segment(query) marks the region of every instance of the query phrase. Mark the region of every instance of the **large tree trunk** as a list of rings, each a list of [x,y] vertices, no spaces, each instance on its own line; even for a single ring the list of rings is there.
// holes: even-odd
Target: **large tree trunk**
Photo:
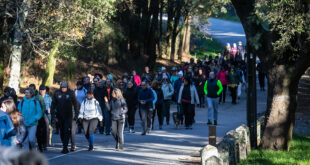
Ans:
[[[159,35],[158,50],[159,58],[162,58],[162,47],[161,43],[162,39],[162,32],[163,34],[162,29],[163,31],[162,26],[163,19],[162,21],[163,13],[164,4],[163,0],[160,0],[160,12],[159,10],[160,14],[159,27]]]
[[[298,81],[291,81],[297,79],[292,79],[293,73],[289,71],[292,70],[292,67],[283,65],[278,65],[268,70],[268,107],[266,115],[267,119],[266,127],[265,127],[262,140],[262,147],[266,149],[279,150],[288,150],[292,136],[295,116],[295,111],[297,104],[297,97]]]
[[[57,40],[50,52],[49,55],[46,66],[45,75],[44,79],[42,83],[46,86],[50,86],[52,85],[54,80],[54,76],[56,65],[56,61],[55,57],[58,51],[59,45],[59,41]]]
[[[265,149],[280,150],[289,150],[293,130],[295,114],[297,89],[299,80],[302,75],[310,65],[309,46],[309,42],[307,43],[305,39],[301,39],[301,51],[297,52],[299,58],[292,62],[288,59],[294,54],[291,52],[285,52],[281,54],[274,52],[272,43],[278,40],[280,35],[275,31],[266,31],[259,22],[258,18],[255,14],[255,1],[241,0],[231,0],[240,19],[244,29],[250,52],[258,55],[266,72],[268,79],[268,90],[266,115],[266,125],[263,134],[261,147]],[[255,49],[255,45],[259,45],[259,47]],[[300,38],[305,36],[301,35]]]
[[[184,47],[183,53],[188,54],[189,54],[190,46],[191,29],[191,18],[192,20],[191,16],[188,16],[185,30],[184,40],[183,42],[184,44],[183,49]]]
[[[23,33],[22,31],[24,27],[25,22],[28,15],[28,11],[30,7],[31,3],[31,0],[23,0],[23,2],[21,6],[22,7],[17,10],[21,12],[17,13],[17,24],[15,27],[14,32],[13,49],[11,55],[12,58],[10,72],[9,86],[12,88],[14,88],[17,94],[19,93],[19,88],[21,72],[21,67],[22,47]]]

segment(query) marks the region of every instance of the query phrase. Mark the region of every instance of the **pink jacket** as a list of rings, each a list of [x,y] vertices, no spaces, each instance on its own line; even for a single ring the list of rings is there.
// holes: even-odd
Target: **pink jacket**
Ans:
[[[228,83],[227,79],[226,78],[226,74],[227,76],[226,71],[221,71],[223,70],[219,71],[216,78],[221,81],[222,85],[227,85]]]
[[[134,77],[134,81],[138,87],[139,86],[141,85],[141,80],[139,76],[137,75],[135,75]]]

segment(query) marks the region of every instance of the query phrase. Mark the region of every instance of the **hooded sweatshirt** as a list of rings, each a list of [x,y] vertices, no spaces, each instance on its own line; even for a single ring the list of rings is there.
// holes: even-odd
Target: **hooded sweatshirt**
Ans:
[[[84,119],[86,120],[90,120],[96,118],[98,118],[101,122],[103,118],[102,115],[102,111],[99,102],[94,98],[91,99],[86,99],[82,102],[78,118]]]
[[[26,127],[34,126],[38,124],[38,120],[43,116],[43,112],[41,108],[40,104],[36,99],[35,101],[35,97],[30,98],[32,99],[27,99],[25,96],[22,101],[21,100],[18,106],[18,109],[22,114],[24,117]]]
[[[13,138],[11,137],[15,136],[15,131],[13,123],[9,115],[1,110],[0,111],[0,146],[11,146],[13,142],[12,140]]]

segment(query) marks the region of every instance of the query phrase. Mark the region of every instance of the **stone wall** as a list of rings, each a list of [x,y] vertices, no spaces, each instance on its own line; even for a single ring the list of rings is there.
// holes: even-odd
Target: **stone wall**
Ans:
[[[208,145],[204,147],[201,151],[201,164],[204,165],[235,165],[241,161],[239,160],[246,159],[250,151],[251,153],[250,136],[249,129],[246,125],[242,125],[233,130],[231,130],[226,133],[221,142],[219,142],[216,146]],[[262,129],[264,126],[265,119],[264,116],[257,120],[257,136],[258,146],[260,143],[261,139],[263,132],[262,134]]]

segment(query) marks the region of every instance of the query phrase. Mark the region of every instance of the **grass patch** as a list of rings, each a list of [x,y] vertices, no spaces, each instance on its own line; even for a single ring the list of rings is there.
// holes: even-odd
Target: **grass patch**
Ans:
[[[206,56],[205,55],[211,56],[210,55],[214,57],[215,56],[222,51],[224,47],[220,42],[215,39],[210,37],[211,36],[205,36],[202,32],[195,30],[193,30],[191,38],[191,49],[190,54],[195,57],[201,59],[202,59]]]
[[[238,164],[241,165],[292,165],[310,165],[310,136],[304,136],[294,135],[290,150],[289,152],[281,151],[277,151],[259,150],[255,150],[253,151],[249,154],[247,159],[243,160]]]

